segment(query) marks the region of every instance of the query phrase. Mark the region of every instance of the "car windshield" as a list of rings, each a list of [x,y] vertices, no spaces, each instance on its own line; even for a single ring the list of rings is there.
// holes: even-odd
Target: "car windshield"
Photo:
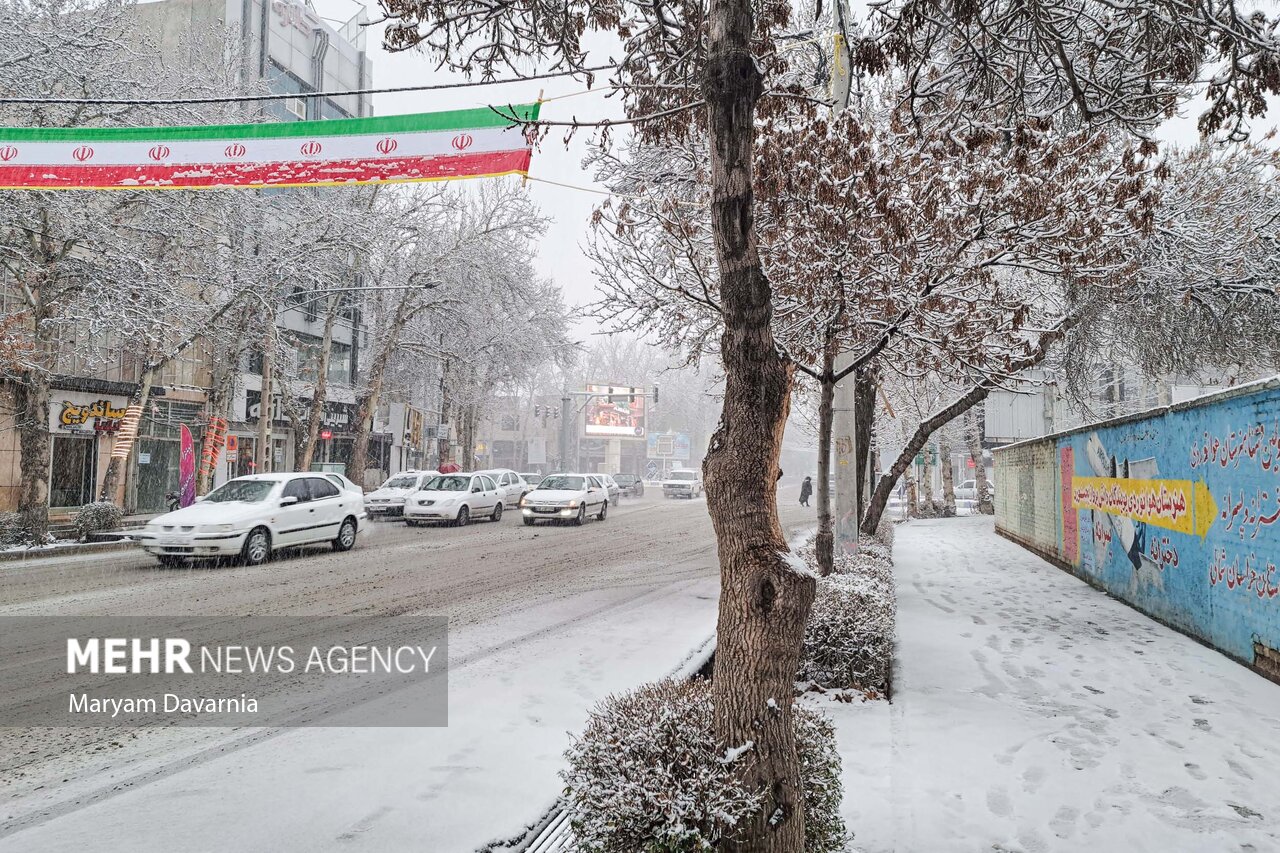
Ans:
[[[266,499],[275,486],[275,481],[267,480],[243,480],[233,480],[214,490],[206,496],[205,502],[240,502],[253,503],[260,502]]]
[[[448,475],[442,475],[431,478],[423,487],[423,490],[432,491],[465,491],[469,488],[470,482],[470,476]]]
[[[695,472],[691,471],[672,471],[670,475],[670,479],[675,480],[689,480],[691,481],[695,479]]]
[[[416,476],[399,476],[391,478],[383,484],[383,488],[398,489],[406,489],[415,487],[417,480]]]
[[[549,490],[561,490],[580,491],[584,489],[584,478],[575,476],[558,476],[554,475],[545,478],[538,484],[540,489]]]

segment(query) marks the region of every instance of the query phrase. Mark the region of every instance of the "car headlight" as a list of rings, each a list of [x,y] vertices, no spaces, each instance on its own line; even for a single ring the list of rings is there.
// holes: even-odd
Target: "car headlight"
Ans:
[[[578,507],[580,501],[574,500],[570,500],[566,505],[567,508],[573,509]]]
[[[202,526],[202,530],[206,532],[229,532],[235,529],[234,525],[229,523],[224,523],[222,524],[211,524]]]
[[[519,506],[523,508],[524,507],[528,506],[528,502],[526,497],[522,496],[519,501]]]
[[[399,504],[406,504],[406,498],[402,497],[397,498],[393,498],[389,499],[388,503]]]

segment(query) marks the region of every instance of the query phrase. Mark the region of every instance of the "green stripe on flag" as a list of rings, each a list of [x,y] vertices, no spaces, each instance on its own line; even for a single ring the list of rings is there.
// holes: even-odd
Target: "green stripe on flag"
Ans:
[[[0,128],[0,142],[119,142],[324,137],[442,131],[508,127],[512,123],[505,114],[511,114],[532,122],[539,117],[540,103],[499,107],[504,116],[489,107],[394,116],[308,121],[256,123],[251,124],[165,127],[144,127]]]

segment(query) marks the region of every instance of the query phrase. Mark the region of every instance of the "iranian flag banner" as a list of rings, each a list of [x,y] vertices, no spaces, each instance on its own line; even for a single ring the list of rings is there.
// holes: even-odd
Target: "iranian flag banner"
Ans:
[[[510,119],[486,107],[444,112],[382,117],[257,124],[172,127],[43,128],[0,128],[0,189],[190,189],[220,187],[260,188],[417,182],[528,173],[533,148],[520,127],[512,127]],[[537,120],[539,104],[512,106],[509,113],[527,121]]]

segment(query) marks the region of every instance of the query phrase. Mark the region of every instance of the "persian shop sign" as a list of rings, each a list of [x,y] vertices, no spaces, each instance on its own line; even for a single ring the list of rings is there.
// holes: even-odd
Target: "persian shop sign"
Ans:
[[[122,402],[118,407],[109,399],[100,399],[92,402],[62,401],[61,410],[54,417],[56,429],[66,432],[80,432],[113,433],[117,432],[126,413],[126,404]]]

